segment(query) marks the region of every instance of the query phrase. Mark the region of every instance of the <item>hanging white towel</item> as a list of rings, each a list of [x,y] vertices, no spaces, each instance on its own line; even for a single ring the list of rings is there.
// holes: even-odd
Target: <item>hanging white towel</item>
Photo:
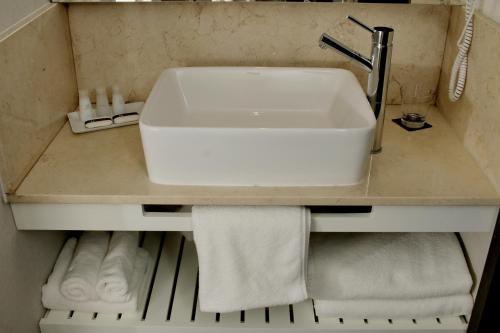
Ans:
[[[68,300],[60,292],[60,286],[64,276],[70,264],[77,241],[75,238],[70,238],[65,244],[58,258],[51,274],[47,282],[42,288],[42,303],[46,309],[67,311],[74,310],[72,311],[107,313],[117,314],[118,313],[135,313],[138,309],[138,304],[143,304],[148,291],[149,283],[154,270],[154,266],[148,252],[142,249],[138,250],[135,262],[131,295],[129,302],[119,303],[110,303],[100,300],[89,301],[81,302]]]
[[[96,286],[99,270],[105,255],[108,249],[109,241],[109,232],[101,232],[91,231],[89,232],[84,232],[79,239],[73,258],[61,285],[61,293],[69,300],[82,302],[85,301],[97,300]]]
[[[422,298],[468,294],[473,283],[462,251],[456,236],[451,233],[333,233],[312,235],[309,262],[309,292],[311,297],[326,300],[361,299],[397,299]]]
[[[262,307],[296,303],[307,298],[306,281],[307,260],[310,219],[310,211],[302,207],[258,207],[254,206],[236,207],[194,206],[192,213],[194,237],[199,261],[199,298],[201,312],[229,312]]]
[[[131,296],[130,287],[138,245],[139,237],[139,232],[127,232],[115,231],[112,235],[109,245],[109,249],[102,263],[98,277],[96,288],[99,298],[108,302],[127,302]]]
[[[349,300],[314,300],[316,315],[321,316],[341,318],[395,319],[402,318],[408,319],[433,318],[443,316],[451,316],[468,315],[472,312],[473,300],[471,294],[461,294],[448,296],[434,297],[419,299],[373,299],[363,300],[359,299]]]

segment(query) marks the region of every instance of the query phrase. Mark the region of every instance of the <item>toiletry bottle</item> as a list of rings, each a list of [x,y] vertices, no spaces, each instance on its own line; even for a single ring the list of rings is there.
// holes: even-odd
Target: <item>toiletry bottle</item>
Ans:
[[[84,122],[88,120],[93,118],[93,114],[92,105],[90,100],[89,95],[87,90],[79,90],[79,116],[81,121]]]
[[[111,116],[111,112],[107,95],[106,89],[102,87],[100,87],[96,89],[96,112],[98,117],[107,117]]]
[[[113,113],[116,115],[125,113],[125,105],[123,96],[120,92],[119,86],[115,85],[114,85],[112,89],[113,92],[112,97],[112,103]]]

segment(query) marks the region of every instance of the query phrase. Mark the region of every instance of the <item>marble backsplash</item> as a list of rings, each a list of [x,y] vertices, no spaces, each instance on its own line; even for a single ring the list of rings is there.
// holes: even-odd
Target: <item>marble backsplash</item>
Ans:
[[[66,113],[72,110],[77,104],[77,91],[66,6],[60,5],[48,5],[47,9],[38,16],[15,32],[0,41],[0,171],[5,191],[13,192],[66,121]]]
[[[456,43],[462,31],[464,24],[464,8],[456,7],[452,11],[439,89],[438,104],[445,117],[454,129],[466,147],[474,157],[500,193],[500,68],[499,64],[500,54],[500,24],[480,14],[476,14],[474,22],[474,34],[469,56],[468,74],[464,93],[458,102],[452,104],[448,99],[448,87],[451,69],[457,53]]]
[[[350,14],[370,25],[386,25],[395,28],[392,68],[388,100],[390,104],[422,102],[432,102],[437,89],[445,42],[450,6],[418,5],[412,6],[402,5],[346,4],[342,5],[315,3],[181,3],[159,3],[155,4],[73,4],[69,6],[69,18],[78,86],[82,88],[94,88],[100,85],[120,84],[128,100],[145,100],[161,71],[169,67],[192,66],[287,66],[339,67],[353,70],[364,86],[367,74],[341,56],[329,50],[322,50],[317,46],[320,33],[326,32],[365,54],[369,54],[371,38],[369,33],[346,20],[345,16]]]

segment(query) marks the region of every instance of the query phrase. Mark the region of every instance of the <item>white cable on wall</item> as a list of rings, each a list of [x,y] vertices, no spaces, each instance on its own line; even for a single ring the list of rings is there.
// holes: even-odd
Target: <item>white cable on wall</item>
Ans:
[[[465,87],[468,63],[468,52],[472,41],[473,31],[473,19],[475,8],[475,4],[476,0],[467,0],[466,5],[465,22],[465,26],[459,39],[457,45],[459,50],[452,69],[450,78],[448,98],[453,102],[458,101],[462,94]]]

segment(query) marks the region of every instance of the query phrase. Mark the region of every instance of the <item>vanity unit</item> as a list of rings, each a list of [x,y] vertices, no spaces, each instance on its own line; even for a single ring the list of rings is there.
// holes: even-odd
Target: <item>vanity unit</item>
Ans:
[[[472,294],[480,306],[478,291],[500,206],[500,197],[493,184],[498,184],[498,102],[495,89],[498,85],[498,51],[493,49],[499,28],[479,15],[471,55],[466,102],[451,105],[444,101],[457,38],[464,23],[461,7],[451,8],[442,4],[464,4],[464,0],[411,0],[419,6],[315,3],[291,4],[242,2],[209,4],[205,0],[180,4],[169,1],[153,4],[47,4],[8,30],[10,35],[0,40],[0,108],[0,168],[2,179],[18,230],[78,231],[83,230],[142,230],[141,246],[157,260],[148,292],[140,302],[140,311],[135,315],[47,311],[40,322],[41,333],[129,333],[250,331],[261,332],[464,332],[473,327],[465,316],[419,319],[327,318],[317,317],[312,299],[298,304],[219,315],[201,312],[198,302],[198,266],[195,246],[178,232],[191,230],[192,205],[295,205],[312,209],[312,232],[455,232],[460,238],[474,281]],[[149,127],[130,126],[80,135],[73,135],[65,115],[76,108],[78,90],[119,83],[127,102],[145,101],[158,74],[165,69],[182,72],[184,80],[169,83],[170,100],[186,98],[192,106],[166,118],[148,115]],[[36,244],[19,255],[10,246],[13,236],[6,233],[5,249],[12,263],[22,262],[30,269],[16,271],[21,282],[22,274],[38,273],[38,277],[16,284],[6,299],[23,294],[32,304],[39,303],[38,286],[47,272],[64,233],[53,232],[59,236],[48,251]],[[437,101],[440,110],[432,106],[428,120],[434,127],[409,133],[391,121],[400,116],[405,105],[416,103],[424,107]],[[198,143],[227,144],[216,153],[237,156],[224,161],[233,170],[253,170],[255,178],[230,177],[225,184],[211,184],[215,176],[228,176],[220,167],[221,158],[199,149],[197,156],[190,156]],[[176,66],[292,66],[273,78],[267,76],[284,70],[276,67],[228,67],[225,79],[205,68],[204,79]],[[213,110],[203,110],[215,97],[233,107],[252,109],[240,114],[222,112],[215,120]],[[319,44],[341,51],[361,64],[365,71],[349,64],[332,52],[319,50],[317,38],[326,31],[354,50],[324,34]],[[371,37],[344,19],[351,14],[370,25],[380,24],[392,28],[362,26],[372,33]],[[237,143],[230,132],[237,121],[250,135]],[[383,123],[382,153],[370,155],[372,130],[378,133],[376,142],[380,143]],[[16,308],[8,315],[13,322],[26,315],[9,301],[4,308]],[[165,170],[172,166],[185,179],[175,185]],[[218,136],[202,127],[218,127],[224,120],[230,123]],[[46,255],[45,262],[31,266],[33,251]],[[271,161],[265,174],[261,165],[251,164],[255,158]],[[191,95],[175,95],[175,86],[184,85]],[[299,144],[308,155],[299,157],[293,149]],[[304,74],[300,67],[327,67]],[[157,179],[148,168],[152,161],[158,168]],[[233,84],[244,75],[249,86]],[[334,105],[338,108],[333,116],[323,114]],[[368,77],[367,94],[359,90]],[[79,2],[83,0],[52,0],[56,2]],[[391,39],[395,47],[390,58]]]
[[[371,156],[365,180],[358,185],[341,187],[318,186],[314,187],[241,187],[159,185],[149,182],[138,127],[133,126],[83,135],[73,135],[67,123],[26,177],[15,193],[9,196],[18,230],[146,230],[142,245],[158,258],[149,294],[142,302],[142,309],[136,316],[89,314],[66,311],[48,311],[39,324],[43,333],[156,332],[209,332],[250,330],[279,332],[283,331],[310,332],[318,330],[336,332],[466,332],[469,318],[464,317],[393,320],[373,320],[369,318],[317,318],[312,300],[298,304],[219,315],[200,312],[197,302],[197,260],[194,245],[175,232],[191,230],[190,215],[191,205],[305,205],[312,209],[312,232],[459,232],[475,283],[472,295],[476,295],[500,205],[500,197],[437,110],[432,110],[429,120],[434,128],[417,132],[407,132],[390,120],[400,115],[401,107],[389,106],[386,111],[383,153]]]

